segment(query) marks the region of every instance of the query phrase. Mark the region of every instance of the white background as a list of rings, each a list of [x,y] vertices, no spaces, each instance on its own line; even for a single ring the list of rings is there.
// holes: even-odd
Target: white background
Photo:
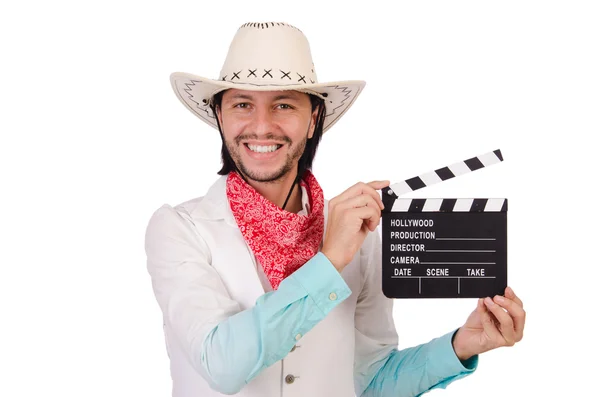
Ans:
[[[600,129],[600,11],[594,1],[420,1],[402,2],[254,1],[114,1],[94,2],[40,1],[4,2],[0,9],[0,113],[1,239],[0,396],[169,396],[171,387],[160,314],[145,267],[144,232],[151,213],[165,202],[174,205],[205,193],[220,166],[220,141],[218,134],[185,109],[171,90],[168,74],[177,70],[217,79],[233,33],[245,22],[284,21],[299,27],[309,39],[319,80],[365,79],[368,85],[349,112],[324,136],[313,169],[329,199],[356,182],[387,178],[395,182],[497,149],[503,150],[504,162],[413,193],[405,197],[508,197],[508,245],[509,283],[523,300],[528,314],[525,337],[519,345],[482,354],[476,373],[430,395],[459,396],[595,395],[597,359],[598,269],[597,139]],[[462,324],[477,301],[469,300],[396,300],[394,313],[402,348],[425,342]]]

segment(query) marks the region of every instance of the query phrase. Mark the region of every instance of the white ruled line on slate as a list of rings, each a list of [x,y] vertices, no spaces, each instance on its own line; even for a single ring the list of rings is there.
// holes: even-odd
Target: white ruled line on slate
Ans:
[[[493,262],[420,262],[420,264],[436,264],[434,265],[441,264],[457,264],[468,265],[472,264],[483,265],[494,265],[497,263]]]
[[[428,250],[425,250],[425,252],[496,252],[496,250],[443,250],[432,249]]]
[[[473,279],[474,278],[478,279],[489,278],[496,278],[496,276],[417,276],[417,277],[422,278],[448,279],[457,278],[457,279],[464,278],[469,278]],[[391,276],[391,278],[402,278],[415,279],[416,277],[414,276]]]
[[[475,241],[479,240],[494,241],[497,239],[495,238],[437,238],[434,240],[460,240]]]

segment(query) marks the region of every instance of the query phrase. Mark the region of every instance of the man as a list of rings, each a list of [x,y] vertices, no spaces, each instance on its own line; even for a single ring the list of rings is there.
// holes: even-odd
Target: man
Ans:
[[[381,289],[381,242],[377,230],[383,205],[377,190],[387,186],[389,181],[359,182],[328,202],[310,168],[321,136],[350,108],[366,83],[360,81],[318,83],[308,43],[302,32],[287,23],[249,23],[238,28],[218,80],[181,73],[171,75],[172,86],[179,99],[192,112],[219,131],[223,140],[221,176],[205,195],[172,207],[165,203],[152,216],[147,227],[145,245],[154,292],[161,309],[173,383],[173,397],[237,395],[251,397],[300,396],[322,397],[379,396],[415,396],[446,385],[475,371],[480,353],[502,346],[510,346],[522,339],[525,317],[522,301],[508,288],[504,297],[481,300],[462,327],[421,345],[397,351],[398,339],[392,314],[393,301],[384,296]]]

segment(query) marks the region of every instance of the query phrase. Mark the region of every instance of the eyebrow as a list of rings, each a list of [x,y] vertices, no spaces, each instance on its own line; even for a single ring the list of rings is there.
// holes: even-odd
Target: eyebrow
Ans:
[[[279,95],[272,99],[275,101],[285,99],[294,100],[298,100],[298,97],[293,95],[287,94],[283,94]]]
[[[253,99],[250,95],[239,93],[230,97],[230,99],[244,99],[251,100]]]

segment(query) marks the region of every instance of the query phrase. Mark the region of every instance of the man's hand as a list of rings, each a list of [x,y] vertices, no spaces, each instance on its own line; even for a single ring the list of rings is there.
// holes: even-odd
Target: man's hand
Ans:
[[[322,252],[340,272],[352,259],[361,246],[368,232],[376,230],[381,218],[381,210],[385,207],[377,191],[389,185],[389,181],[374,181],[367,184],[360,182],[329,201],[327,226]]]
[[[515,294],[511,287],[506,287],[505,296],[495,296],[493,300],[488,297],[484,299],[479,299],[476,309],[471,313],[466,322],[457,332],[453,341],[453,347],[458,358],[463,361],[475,355],[503,346],[511,346],[522,340],[526,314],[523,308],[523,302]]]

